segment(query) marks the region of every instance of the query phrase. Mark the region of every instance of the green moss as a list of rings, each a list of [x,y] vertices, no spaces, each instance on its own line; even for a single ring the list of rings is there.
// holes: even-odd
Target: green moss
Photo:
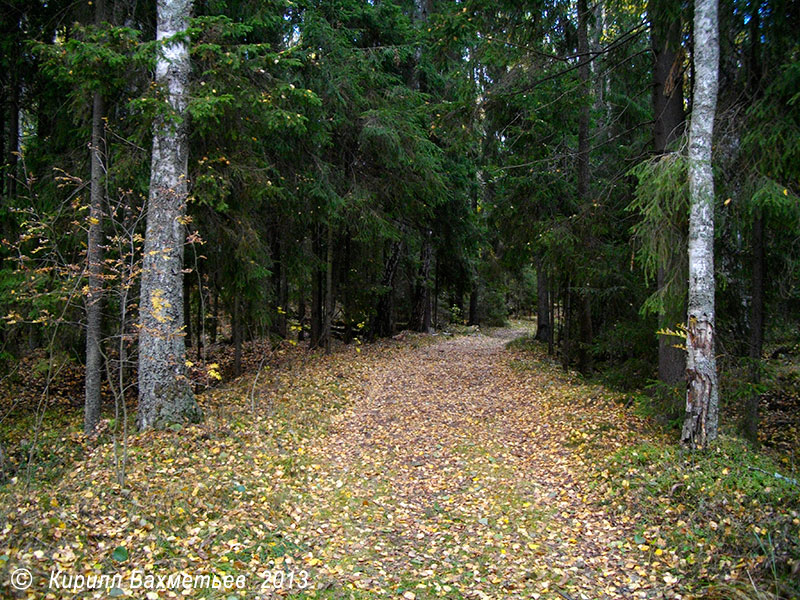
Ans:
[[[650,531],[658,531],[669,549],[695,573],[694,581],[720,581],[731,572],[747,581],[746,570],[759,587],[783,597],[798,597],[800,586],[793,574],[800,563],[800,490],[796,473],[786,472],[768,456],[753,450],[744,440],[722,437],[709,451],[689,452],[677,446],[642,444],[621,450],[609,457],[605,470],[599,470],[609,483],[606,501],[614,510],[638,513],[641,526]]]
[[[178,425],[201,422],[203,418],[203,413],[197,402],[188,382],[175,380],[167,384],[163,384],[157,388],[156,393],[158,404],[155,408],[156,415],[153,424],[154,429],[166,429]]]

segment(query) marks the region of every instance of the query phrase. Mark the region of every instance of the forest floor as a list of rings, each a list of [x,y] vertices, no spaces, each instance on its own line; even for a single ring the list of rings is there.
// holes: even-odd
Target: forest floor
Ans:
[[[407,335],[404,339],[343,348],[328,356],[286,347],[286,357],[255,378],[252,374],[201,395],[206,422],[180,430],[129,434],[124,472],[120,463],[123,439],[108,433],[100,443],[87,443],[78,432],[51,439],[46,446],[78,448],[64,474],[48,476],[48,470],[20,471],[0,488],[0,593],[14,598],[167,597],[234,598],[523,598],[571,599],[666,598],[795,598],[800,554],[800,494],[794,481],[773,476],[773,471],[791,472],[785,462],[753,452],[736,440],[726,438],[711,452],[686,456],[646,419],[637,416],[622,396],[561,370],[519,327],[452,337]],[[169,575],[216,575],[223,589],[212,585],[170,586]],[[13,588],[12,574],[22,567],[31,571],[33,586],[25,592]],[[93,589],[77,575],[120,574],[102,589]]]

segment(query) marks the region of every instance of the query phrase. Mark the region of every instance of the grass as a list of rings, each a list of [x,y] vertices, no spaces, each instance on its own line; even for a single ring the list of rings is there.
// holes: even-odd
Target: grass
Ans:
[[[512,350],[517,350],[529,352],[532,352],[541,348],[543,343],[535,339],[534,335],[526,334],[512,340],[506,344],[506,348]]]
[[[31,565],[37,578],[43,577],[56,554],[72,568],[107,572],[133,568],[247,573],[251,584],[268,569],[307,569],[317,590],[292,592],[299,597],[361,600],[376,597],[376,592],[358,587],[381,579],[382,552],[358,540],[382,539],[386,550],[411,550],[416,538],[394,539],[397,524],[385,512],[394,491],[385,482],[394,474],[383,472],[384,483],[371,483],[362,471],[372,470],[368,463],[338,475],[341,485],[320,476],[310,445],[331,430],[334,420],[360,391],[370,372],[399,345],[391,341],[330,357],[315,356],[312,370],[275,368],[264,380],[253,407],[247,379],[212,391],[202,398],[208,420],[177,433],[132,433],[128,485],[116,485],[107,437],[91,446],[80,439],[80,412],[55,406],[42,426],[36,472],[29,487],[13,479],[0,486],[0,581],[17,564]],[[571,455],[586,456],[586,475],[605,513],[633,518],[638,525],[630,544],[688,581],[685,587],[693,597],[759,600],[800,597],[800,487],[772,475],[776,472],[797,480],[789,464],[755,451],[737,439],[725,438],[709,452],[686,454],[670,438],[637,425],[626,439],[624,422],[607,412],[620,404],[597,404],[597,412],[583,414],[577,407],[603,392],[590,386],[566,385],[574,377],[560,374],[532,391],[571,395],[576,412],[561,416],[564,428],[558,439]],[[555,514],[528,501],[542,484],[521,478],[501,460],[502,446],[465,439],[453,449],[464,462],[464,484],[442,497],[431,498],[419,523],[440,533],[440,547],[455,550],[433,575],[421,575],[428,566],[424,561],[395,564],[401,576],[399,584],[383,590],[394,597],[461,599],[458,587],[469,589],[476,572],[498,587],[507,575],[491,568],[518,526],[526,528],[540,558],[552,551],[543,535]],[[513,370],[534,371],[548,361],[540,343],[525,335],[507,344],[514,352],[509,360]],[[570,586],[569,572],[528,562],[524,564],[526,586],[548,581]],[[2,425],[2,435],[19,443],[34,421],[28,416]],[[494,495],[491,510],[476,513],[474,500],[496,481],[512,482]],[[301,535],[300,506],[308,523],[340,526],[335,537],[308,530]],[[466,550],[449,529],[465,528],[482,541]],[[405,347],[427,344],[430,337],[407,339]],[[204,591],[198,596],[227,599],[233,595]],[[131,555],[121,562],[113,557],[119,546]],[[616,437],[625,443],[617,452],[607,442]],[[268,379],[284,377],[279,387]],[[327,535],[330,541],[313,546]]]
[[[710,597],[726,589],[734,589],[748,597],[800,598],[800,488],[797,483],[774,477],[787,465],[776,463],[771,457],[755,451],[743,441],[735,438],[722,438],[708,451],[688,453],[674,445],[644,444],[622,449],[609,457],[600,473],[601,486],[606,488],[605,501],[611,511],[636,513],[642,524],[642,545],[652,544],[667,561],[679,566],[686,577],[697,582],[695,592]],[[741,590],[741,581],[750,582],[750,586]]]
[[[207,416],[205,423],[174,432],[137,432],[130,426],[128,474],[124,486],[119,485],[114,474],[113,447],[108,432],[90,444],[82,435],[80,410],[60,401],[46,410],[40,426],[28,481],[25,463],[36,418],[32,411],[18,410],[0,426],[0,435],[12,452],[9,475],[0,484],[0,596],[23,597],[7,586],[11,571],[19,565],[31,569],[38,587],[46,583],[51,565],[60,564],[68,572],[131,574],[133,569],[164,573],[183,570],[199,573],[247,572],[250,590],[264,568],[314,570],[303,560],[307,550],[295,542],[292,513],[300,492],[311,480],[311,462],[302,449],[326,429],[332,415],[341,412],[351,392],[360,387],[367,358],[357,367],[350,362],[357,353],[349,350],[344,356],[316,359],[315,377],[308,377],[295,357],[276,369],[286,378],[286,385],[275,386],[265,377],[254,407],[249,399],[251,380],[244,379],[208,392],[200,398]],[[203,590],[198,597],[229,598],[214,590]],[[57,591],[54,597],[74,597]],[[32,589],[32,598],[45,597]]]
[[[676,403],[680,403],[680,390],[654,389],[647,393],[629,389],[617,399],[632,408],[632,412],[651,427],[615,452],[609,452],[605,442],[610,425],[592,430],[578,426],[564,441],[566,446],[585,456],[592,487],[600,492],[604,508],[613,514],[631,516],[640,525],[632,545],[646,552],[684,579],[690,598],[766,600],[800,598],[800,479],[791,454],[756,450],[742,439],[723,436],[708,452],[687,452],[677,444],[676,428],[680,425],[682,415],[673,420],[662,415],[674,415]],[[545,360],[544,346],[529,335],[511,341],[507,347],[516,352],[509,365],[516,371],[530,371]],[[727,419],[735,421],[725,405]],[[606,377],[594,380],[609,385]]]

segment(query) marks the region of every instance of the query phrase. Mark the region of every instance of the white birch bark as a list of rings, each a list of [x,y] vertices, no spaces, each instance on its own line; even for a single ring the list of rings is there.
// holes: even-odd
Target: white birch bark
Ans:
[[[138,425],[140,429],[161,428],[176,423],[198,421],[202,416],[186,375],[183,312],[183,257],[185,237],[183,218],[186,212],[188,143],[187,138],[187,124],[188,82],[190,69],[188,44],[178,36],[186,29],[192,6],[192,0],[157,0],[157,40],[161,43],[156,65],[155,82],[169,105],[169,109],[155,121],[154,130],[140,303],[139,360],[139,392]]]
[[[695,448],[702,448],[717,437],[718,407],[718,390],[714,343],[715,326],[714,229],[714,187],[712,167],[712,137],[717,97],[719,52],[717,0],[696,0],[694,18],[694,65],[695,75],[689,146],[690,221],[689,230],[689,283],[687,337],[687,385],[686,414],[682,434],[682,443]]]

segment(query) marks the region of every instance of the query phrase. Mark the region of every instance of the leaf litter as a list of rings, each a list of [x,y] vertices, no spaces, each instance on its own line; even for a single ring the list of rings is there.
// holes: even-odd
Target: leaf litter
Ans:
[[[107,597],[107,590],[78,594],[45,588],[52,567],[85,574],[119,572],[127,582],[133,571],[246,575],[246,590],[154,590],[147,597],[263,598],[289,596],[301,598],[565,598],[569,599],[690,598],[685,561],[658,525],[620,500],[637,478],[620,479],[608,471],[617,453],[658,436],[605,388],[583,382],[544,357],[505,347],[524,330],[504,329],[450,339],[413,335],[356,348],[341,348],[328,357],[288,346],[254,388],[252,375],[207,391],[199,398],[207,417],[205,423],[175,432],[148,432],[130,436],[125,484],[118,485],[111,442],[90,447],[60,482],[39,487],[12,480],[0,492],[0,577],[10,598]],[[275,571],[307,572],[309,587],[263,585]],[[34,586],[25,593],[8,588],[9,573],[21,566],[33,571]],[[145,597],[144,591],[123,585],[111,595]]]

